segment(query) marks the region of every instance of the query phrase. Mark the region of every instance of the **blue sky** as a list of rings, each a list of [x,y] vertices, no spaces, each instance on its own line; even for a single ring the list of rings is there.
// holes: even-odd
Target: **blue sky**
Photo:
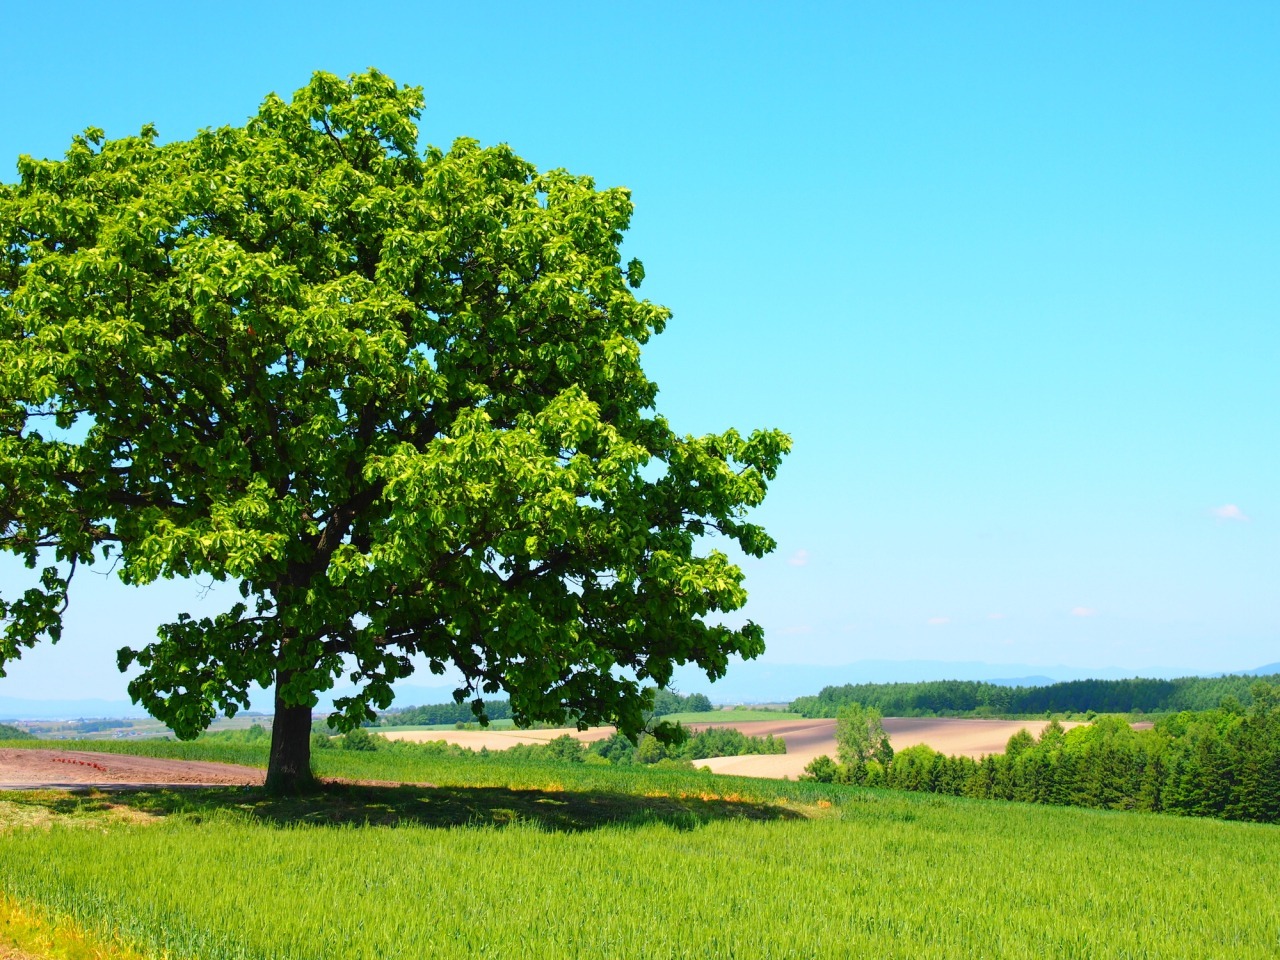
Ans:
[[[645,350],[663,412],[684,432],[777,425],[796,443],[759,518],[780,542],[777,555],[748,563],[749,616],[767,627],[770,661],[826,664],[912,658],[1196,671],[1237,670],[1280,660],[1280,67],[1280,8],[1273,4],[804,4],[782,5],[388,4],[358,15],[349,4],[231,4],[31,5],[8,13],[9,38],[0,61],[0,178],[12,181],[17,154],[56,155],[88,124],[120,137],[154,121],[166,140],[246,119],[269,90],[289,95],[317,68],[345,74],[372,66],[426,91],[422,141],[444,145],[460,134],[509,143],[525,158],[631,187],[637,210],[626,251],[646,262],[645,294],[676,311],[668,331]],[[220,603],[188,583],[135,592],[85,575],[64,642],[11,667],[0,696],[124,695],[113,649],[145,641],[162,618]],[[0,566],[0,591],[18,584],[13,566]]]

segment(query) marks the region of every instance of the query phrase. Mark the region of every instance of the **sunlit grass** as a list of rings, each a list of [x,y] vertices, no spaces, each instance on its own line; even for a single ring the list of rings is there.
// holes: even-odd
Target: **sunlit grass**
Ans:
[[[146,823],[102,812],[103,798],[21,794],[10,802],[42,810],[40,828],[17,826],[0,835],[0,889],[35,909],[138,944],[153,955],[193,958],[464,957],[493,958],[874,957],[891,958],[1273,958],[1280,949],[1280,827],[992,802],[692,773],[529,762],[394,749],[370,754],[326,749],[316,753],[321,774],[356,779],[413,780],[434,787],[335,787],[313,797],[279,801],[247,789],[159,791],[112,797]],[[125,751],[208,759],[231,745],[130,743]],[[237,760],[265,763],[265,749],[239,746]]]
[[[1280,879],[1275,828],[862,792],[827,819],[663,821],[560,832],[517,817],[505,826],[287,826],[234,807],[173,814],[153,826],[114,826],[104,833],[70,829],[19,830],[0,841],[0,875],[7,890],[24,901],[174,956],[215,958],[392,957],[932,957],[1273,957],[1279,942],[1280,912],[1271,893]]]
[[[0,893],[0,957],[4,960],[115,960],[145,960],[144,955],[113,938],[105,940],[89,935],[75,923],[66,919],[54,920],[31,910]]]

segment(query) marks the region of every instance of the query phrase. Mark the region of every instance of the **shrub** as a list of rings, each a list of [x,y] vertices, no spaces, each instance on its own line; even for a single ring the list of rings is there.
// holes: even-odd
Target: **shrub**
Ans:
[[[830,756],[823,755],[816,758],[805,767],[800,779],[802,780],[823,783],[830,783],[835,782],[841,769]]]
[[[552,739],[545,747],[547,759],[572,762],[582,762],[586,752],[586,745],[568,733]]]
[[[383,738],[372,735],[364,728],[359,727],[350,731],[342,737],[342,749],[356,751],[374,751],[379,749],[380,742],[385,743]]]

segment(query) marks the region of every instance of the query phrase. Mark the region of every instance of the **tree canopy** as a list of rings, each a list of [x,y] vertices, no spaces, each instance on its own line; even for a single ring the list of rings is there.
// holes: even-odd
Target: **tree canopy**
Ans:
[[[754,658],[764,647],[759,625],[727,626],[716,616],[744,605],[742,570],[704,539],[712,534],[758,558],[775,544],[745,513],[761,502],[791,441],[777,430],[682,437],[655,408],[656,386],[641,370],[641,346],[664,328],[670,312],[633,294],[645,275],[638,259],[623,266],[619,247],[633,208],[628,192],[559,170],[540,172],[509,149],[459,138],[448,151],[417,146],[421,93],[372,70],[345,80],[319,72],[289,102],[272,94],[244,126],[204,130],[190,140],[161,143],[154,127],[115,141],[96,128],[75,137],[63,160],[19,159],[19,182],[0,185],[0,546],[37,572],[30,590],[0,600],[0,667],[43,638],[57,641],[75,569],[105,563],[128,585],[192,576],[236,583],[242,600],[214,617],[179,616],[146,645],[120,650],[120,667],[141,666],[129,693],[184,738],[248,704],[251,685],[276,685],[270,784],[289,790],[309,781],[310,707],[344,674],[356,692],[337,700],[339,727],[348,730],[391,703],[392,685],[424,661],[437,674],[453,663],[465,679],[455,694],[483,714],[483,698],[505,690],[516,721],[608,721],[634,735],[651,703],[641,684],[667,685],[675,665],[694,662],[715,679],[733,654]]]

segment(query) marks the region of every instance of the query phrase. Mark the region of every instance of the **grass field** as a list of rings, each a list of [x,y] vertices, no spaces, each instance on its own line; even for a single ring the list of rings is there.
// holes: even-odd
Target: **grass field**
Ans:
[[[0,796],[0,889],[24,905],[106,936],[121,936],[150,954],[189,958],[451,957],[584,958],[776,957],[1011,958],[1271,958],[1280,950],[1280,831],[1276,827],[974,801],[672,771],[628,770],[449,756],[406,750],[368,754],[322,750],[316,758],[323,775],[420,781],[435,787],[348,787],[303,800],[278,801],[241,789],[76,797],[47,793]],[[116,744],[118,751],[215,759],[216,744]],[[265,762],[261,748],[238,747],[237,762]]]

